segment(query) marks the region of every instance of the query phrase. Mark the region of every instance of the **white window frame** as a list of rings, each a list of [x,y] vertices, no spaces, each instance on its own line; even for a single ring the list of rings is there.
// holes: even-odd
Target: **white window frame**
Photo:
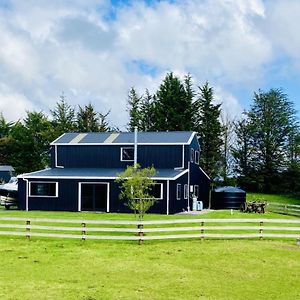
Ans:
[[[176,198],[177,200],[181,200],[181,184],[177,184],[176,187]],[[179,196],[179,192],[180,190],[180,194]]]
[[[199,165],[200,153],[200,152],[196,150],[195,153],[195,163]]]
[[[132,160],[123,159],[123,149],[132,149],[134,152],[134,147],[121,147],[120,152],[120,161],[131,162],[135,161],[134,160],[134,156]]]
[[[29,184],[29,195],[27,196],[31,197],[46,198],[57,198],[58,196],[58,182],[48,181],[30,181]],[[55,184],[55,196],[47,195],[32,195],[31,190],[31,185],[32,183],[37,184],[43,183],[47,184],[51,183],[49,184]]]
[[[110,212],[110,183],[108,182],[79,182],[78,185],[78,211],[81,211],[82,206],[81,203],[82,185],[87,184],[99,184],[106,185],[107,187],[107,197],[106,202],[107,200],[106,207],[106,212]]]
[[[194,185],[194,193],[195,197],[197,197],[198,199],[199,195],[199,185]]]
[[[194,162],[194,154],[195,152],[193,148],[191,148],[190,157],[190,161],[193,162]]]
[[[184,199],[188,199],[188,184],[184,184]]]
[[[162,200],[163,198],[163,183],[158,183],[154,182],[153,185],[160,185],[161,187],[160,194],[160,198],[153,198],[156,200]]]

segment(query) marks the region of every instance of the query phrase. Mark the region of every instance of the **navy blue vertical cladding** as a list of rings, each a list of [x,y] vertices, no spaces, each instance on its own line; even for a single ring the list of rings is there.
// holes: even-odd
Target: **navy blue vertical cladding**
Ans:
[[[169,213],[172,214],[182,212],[183,210],[187,210],[188,203],[188,199],[184,199],[184,185],[189,183],[188,182],[188,173],[184,174],[184,175],[173,181],[170,181],[169,196]],[[181,196],[180,200],[177,200],[177,184],[181,184]]]
[[[29,179],[29,182],[39,181],[40,182],[58,182],[58,197],[32,197],[28,196],[29,210],[37,210],[60,211],[78,211],[78,202],[79,182],[86,183],[109,183],[109,212],[133,212],[125,205],[125,201],[119,199],[120,188],[118,184],[112,180],[90,180],[68,179],[60,179],[56,180],[50,179],[39,179]],[[163,184],[163,200],[157,200],[153,207],[149,211],[153,213],[166,213],[167,211],[166,201],[167,195],[166,181],[156,181]],[[19,188],[20,197],[19,208],[25,210],[26,208],[26,184],[24,180],[20,179]]]
[[[138,147],[138,152],[137,159],[139,164],[143,167],[153,166],[156,168],[169,168],[182,167],[182,145],[142,145]]]
[[[18,181],[18,209],[25,210],[26,208],[26,183],[23,179],[19,178]]]
[[[66,167],[79,168],[126,168],[127,165],[132,165],[133,162],[121,161],[121,147],[134,147],[131,145],[100,145],[87,145],[75,146],[57,146],[58,165]],[[138,148],[138,162],[142,167],[153,166],[156,168],[167,168],[182,167],[182,145],[140,145]]]
[[[58,197],[30,197],[28,194],[28,210],[37,210],[60,211],[78,211],[78,184],[76,180],[58,179],[57,180],[53,179],[42,179],[39,178],[35,179],[29,179],[29,186],[31,182],[58,182]]]
[[[82,145],[80,146],[57,146],[58,164],[67,168],[115,168],[126,167],[131,162],[120,162],[120,146],[109,146],[101,145],[103,146],[91,145]]]
[[[195,159],[193,162],[190,162],[190,183],[191,186],[198,185],[199,187],[199,195],[198,200],[203,202],[204,207],[207,208],[209,205],[209,196],[210,184],[210,180],[204,172],[200,169],[199,165],[195,163]],[[201,153],[197,137],[195,135],[188,149],[187,153],[189,160],[190,161],[191,153],[191,149],[194,149],[194,151],[199,151],[199,152],[201,156]],[[190,208],[192,205],[192,199],[190,199]]]
[[[198,185],[199,187],[199,195],[198,199],[199,201],[203,201],[203,205],[206,209],[209,205],[209,196],[210,184],[210,180],[205,173],[201,170],[197,164],[191,162],[190,167],[190,175],[191,173],[190,180],[190,185],[194,185],[192,186]]]
[[[50,164],[51,168],[55,168],[56,167],[55,164],[55,159],[56,155],[55,150],[55,146],[51,146],[50,151]]]
[[[160,183],[162,184],[163,192],[163,199],[159,200],[156,200],[153,206],[149,209],[149,213],[153,213],[166,214],[167,212],[167,181],[161,181],[157,180],[156,183]]]
[[[118,212],[131,213],[132,211],[126,205],[126,200],[120,200],[119,197],[120,189],[117,183],[114,182],[111,186],[112,187],[111,194],[111,211],[114,212]],[[167,186],[166,181],[154,181],[157,183],[162,183],[163,193],[163,199],[159,200],[156,200],[153,206],[149,209],[149,213],[159,213],[166,214],[167,212],[167,200],[166,202],[167,196]]]

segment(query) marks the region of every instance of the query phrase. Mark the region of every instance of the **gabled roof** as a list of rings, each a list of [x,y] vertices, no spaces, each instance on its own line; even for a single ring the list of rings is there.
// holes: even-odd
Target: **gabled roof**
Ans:
[[[52,145],[111,145],[134,144],[134,132],[105,132],[103,133],[66,133],[61,136],[52,143]],[[166,145],[177,144],[181,145],[190,144],[192,140],[195,135],[195,132],[187,131],[172,131],[168,132],[138,132],[137,139],[139,145],[154,144],[159,144]]]
[[[53,168],[20,175],[19,174],[18,178],[45,179],[99,179],[107,180],[112,179],[116,179],[119,175],[121,173],[125,171],[125,169],[109,168]],[[156,173],[152,179],[157,180],[175,180],[183,175],[189,171],[186,169],[156,169]]]
[[[0,171],[15,171],[13,167],[9,165],[0,165]]]

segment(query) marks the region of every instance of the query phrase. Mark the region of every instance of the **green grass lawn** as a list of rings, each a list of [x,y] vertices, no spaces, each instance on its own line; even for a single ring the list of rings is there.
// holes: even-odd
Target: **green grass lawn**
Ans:
[[[295,240],[202,240],[147,241],[142,245],[128,241],[86,241],[40,238],[33,238],[29,241],[22,237],[0,236],[0,299],[75,299],[83,300],[106,299],[249,299],[300,299],[300,246],[297,246]],[[0,209],[0,216],[61,218],[134,220],[134,216],[130,214],[76,213],[67,212],[21,211]],[[198,216],[183,216],[147,215],[146,220],[186,218],[294,218],[267,212],[265,215],[239,213],[222,210]]]
[[[247,193],[247,201],[267,201],[268,203],[273,202],[288,204],[291,204],[300,205],[300,198],[295,196],[289,195],[281,195],[273,194],[253,193]]]
[[[237,241],[203,240],[150,242],[140,246],[133,242],[88,241],[84,242],[67,240],[50,240],[42,239],[29,241],[19,238],[6,238],[0,237],[1,268],[0,277],[0,299],[78,299],[82,300],[105,299],[249,299],[300,299],[300,248],[295,242],[267,241]]]

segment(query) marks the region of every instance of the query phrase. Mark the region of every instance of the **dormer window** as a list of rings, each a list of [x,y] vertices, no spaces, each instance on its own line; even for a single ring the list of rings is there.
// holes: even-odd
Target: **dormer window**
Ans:
[[[132,147],[122,147],[121,150],[121,161],[134,161],[134,148]]]

